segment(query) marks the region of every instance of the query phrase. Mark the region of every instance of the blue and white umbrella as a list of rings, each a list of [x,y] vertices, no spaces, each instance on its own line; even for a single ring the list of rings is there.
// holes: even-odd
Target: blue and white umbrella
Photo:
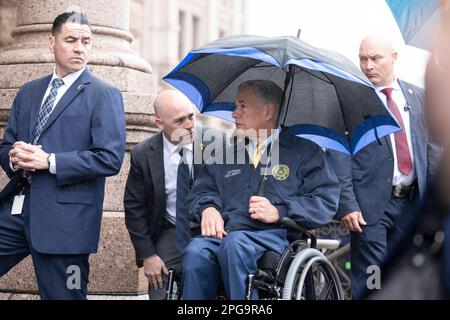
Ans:
[[[440,21],[440,7],[439,0],[385,0],[390,9],[399,27],[406,44],[428,50],[430,45],[429,41],[436,32]]]
[[[273,38],[256,36],[240,35],[220,39],[190,52],[180,64],[163,79],[185,94],[197,107],[203,113],[233,121],[231,114],[235,107],[234,101],[239,84],[244,81],[260,79],[273,81],[285,90],[279,117],[280,124],[288,126],[293,133],[313,141],[322,147],[339,151],[348,154],[354,154],[367,145],[386,135],[398,131],[400,127],[379,98],[370,82],[351,61],[339,54],[324,49],[316,48],[294,37],[281,37]]]

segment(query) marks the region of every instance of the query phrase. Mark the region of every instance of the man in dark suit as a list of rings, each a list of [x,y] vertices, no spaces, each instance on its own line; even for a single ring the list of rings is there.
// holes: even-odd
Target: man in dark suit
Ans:
[[[435,170],[439,156],[439,149],[430,142],[422,110],[424,91],[395,77],[394,70],[397,54],[390,41],[379,36],[368,36],[361,43],[359,54],[361,69],[375,87],[379,96],[404,130],[381,139],[366,147],[351,158],[330,151],[336,173],[341,181],[341,197],[337,216],[343,225],[351,231],[351,265],[352,295],[354,299],[360,298],[368,286],[367,281],[374,271],[370,266],[380,266],[391,246],[398,241],[411,219],[411,205],[423,195],[429,178]]]
[[[181,252],[190,240],[190,231],[194,233],[200,229],[188,221],[186,198],[193,180],[200,168],[203,157],[202,133],[195,125],[195,107],[186,96],[176,90],[166,90],[158,95],[154,104],[157,125],[161,133],[143,141],[134,147],[131,153],[131,165],[124,196],[125,217],[126,223],[136,254],[137,263],[139,267],[143,265],[145,273],[149,281],[149,299],[154,300],[164,299],[168,268],[179,268]],[[215,137],[215,142],[221,147],[224,138],[220,135]],[[187,175],[183,178],[181,171],[185,167]]]
[[[93,76],[86,67],[89,50],[91,46],[91,28],[85,16],[72,12],[60,14],[55,20],[49,40],[50,50],[54,54],[56,64],[53,74],[30,82],[22,86],[15,99],[0,149],[0,159],[1,165],[11,180],[0,194],[0,276],[5,274],[22,259],[31,254],[35,269],[41,299],[86,299],[89,273],[89,254],[97,252],[103,206],[105,177],[117,174],[121,166],[125,149],[125,125],[122,95],[117,89]]]
[[[450,125],[450,92],[447,87],[450,82],[450,1],[440,1],[441,23],[429,37],[434,39],[430,58],[427,65],[425,80],[425,105],[424,109],[430,134],[436,142],[444,148],[438,171],[429,185],[424,198],[416,209],[413,222],[403,238],[386,259],[381,284],[382,289],[370,292],[369,299],[382,299],[425,300],[450,299]]]

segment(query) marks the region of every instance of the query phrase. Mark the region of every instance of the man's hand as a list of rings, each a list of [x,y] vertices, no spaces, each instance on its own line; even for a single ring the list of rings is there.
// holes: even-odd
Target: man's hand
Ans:
[[[159,256],[154,255],[144,260],[144,272],[149,281],[149,285],[155,290],[163,288],[163,282],[161,272],[164,272],[164,274],[168,275],[168,271],[164,263]]]
[[[362,232],[361,226],[363,226],[367,225],[367,224],[363,218],[362,214],[360,211],[356,211],[346,215],[342,218],[341,219],[341,223],[343,226],[351,231],[356,232]]]
[[[252,196],[249,201],[249,213],[251,218],[265,223],[275,223],[279,221],[280,217],[278,210],[275,206],[273,206],[267,198],[263,197],[256,196]]]
[[[9,153],[10,158],[13,165],[16,169],[21,169],[29,171],[43,170],[47,170],[49,167],[48,162],[48,158],[49,154],[42,150],[42,146],[38,146],[29,144],[22,141],[17,141],[13,146]]]
[[[201,226],[201,230],[202,236],[206,237],[210,237],[218,239],[222,239],[224,236],[228,236],[224,229],[224,222],[222,217],[216,209],[212,207],[207,207],[209,208],[204,209],[202,213]]]

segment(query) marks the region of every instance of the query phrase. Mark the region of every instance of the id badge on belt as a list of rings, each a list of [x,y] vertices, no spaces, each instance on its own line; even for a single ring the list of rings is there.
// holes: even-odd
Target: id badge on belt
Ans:
[[[24,203],[25,195],[21,194],[14,196],[13,207],[12,205],[11,215],[18,215],[22,214],[23,205]]]

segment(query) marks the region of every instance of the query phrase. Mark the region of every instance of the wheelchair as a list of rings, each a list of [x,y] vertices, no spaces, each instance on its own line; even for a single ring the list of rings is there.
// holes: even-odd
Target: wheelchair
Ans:
[[[314,231],[308,230],[288,218],[283,218],[282,225],[288,229],[289,238],[294,239],[281,255],[271,251],[266,251],[257,263],[257,272],[248,275],[246,300],[252,300],[253,291],[258,290],[259,299],[264,300],[344,300],[344,294],[338,274],[332,264],[320,250],[336,250],[340,244],[339,240],[317,239]],[[182,297],[181,280],[182,276],[180,270],[170,269],[169,274],[166,295],[166,300],[178,300]],[[226,299],[223,288],[219,288],[219,294],[218,299]]]

